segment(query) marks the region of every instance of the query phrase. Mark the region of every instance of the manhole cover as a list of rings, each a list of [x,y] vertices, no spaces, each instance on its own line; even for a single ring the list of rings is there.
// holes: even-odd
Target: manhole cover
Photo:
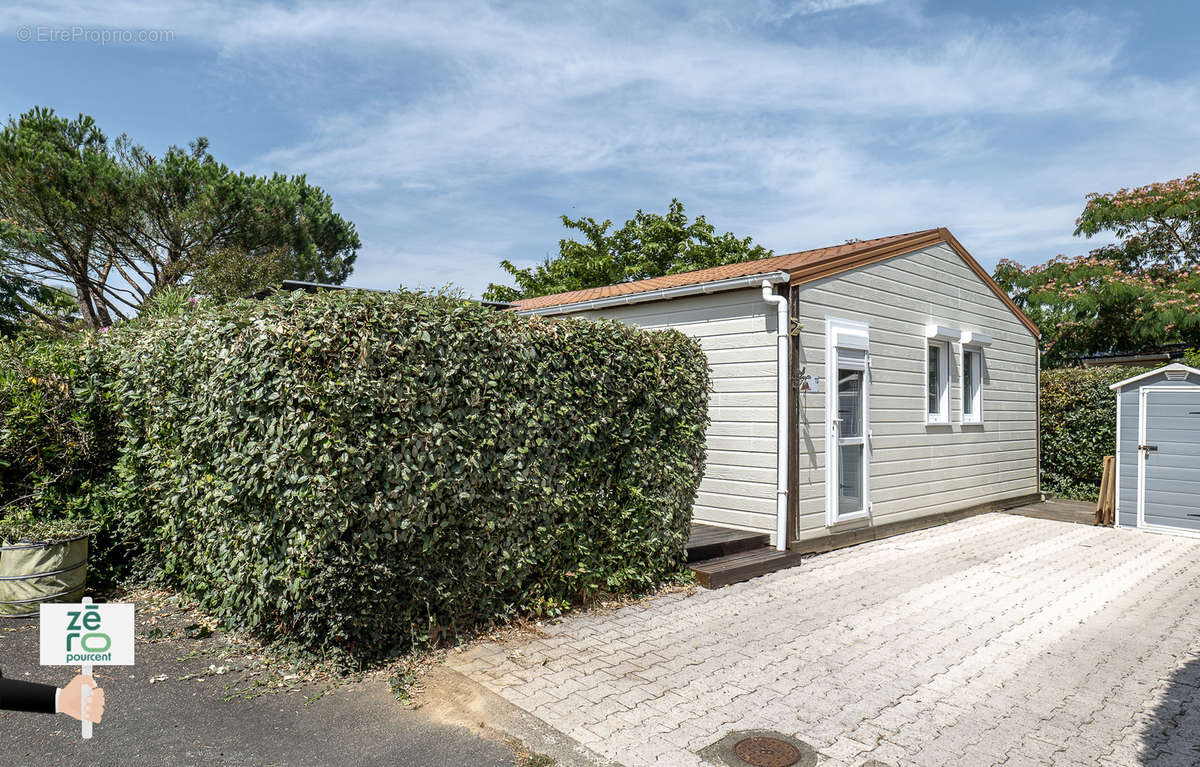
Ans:
[[[770,730],[741,730],[727,733],[717,741],[702,749],[698,754],[708,763],[717,764],[729,767],[817,767],[818,755],[811,745],[782,733]]]
[[[750,737],[738,741],[734,746],[734,752],[736,756],[745,762],[756,767],[791,767],[801,760],[802,754],[800,750],[788,742],[773,737]]]

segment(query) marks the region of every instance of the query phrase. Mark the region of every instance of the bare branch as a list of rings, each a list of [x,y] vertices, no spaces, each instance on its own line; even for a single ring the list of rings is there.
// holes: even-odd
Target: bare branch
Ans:
[[[1179,234],[1176,227],[1169,224],[1159,215],[1154,215],[1153,218],[1162,228],[1166,230],[1179,246],[1184,256],[1190,260],[1195,260],[1196,256],[1188,245]]]

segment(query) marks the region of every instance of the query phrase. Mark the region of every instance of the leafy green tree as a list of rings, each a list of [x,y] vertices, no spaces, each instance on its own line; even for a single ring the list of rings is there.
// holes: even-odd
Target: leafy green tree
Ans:
[[[91,117],[61,118],[48,109],[37,108],[12,120],[0,133],[0,257],[14,276],[42,286],[70,285],[84,325],[97,328],[133,315],[157,290],[185,284],[217,296],[245,295],[284,278],[341,283],[350,273],[360,241],[353,225],[334,212],[331,197],[299,176],[259,177],[235,172],[213,158],[203,137],[184,149],[173,147],[157,158],[123,135],[111,145]]]
[[[21,332],[33,336],[40,336],[50,339],[61,335],[66,331],[81,328],[77,302],[71,293],[51,285],[41,284],[34,289],[33,302],[25,305],[26,313],[22,321]]]
[[[1118,241],[1077,257],[1058,256],[1044,264],[1027,267],[1002,259],[993,276],[1038,325],[1043,335],[1043,362],[1050,367],[1063,366],[1090,354],[1110,352],[1136,352],[1166,344],[1200,344],[1200,173],[1188,177],[1108,194],[1090,194],[1077,224],[1076,234],[1088,237],[1107,232],[1117,235]]]
[[[106,138],[90,117],[81,116],[74,120],[57,117],[52,110],[35,108],[0,131],[0,246],[5,264],[21,278],[35,283],[62,282],[72,286],[84,322],[92,327],[111,324],[114,288],[108,283],[117,257],[105,248],[102,228],[112,209],[114,192],[120,185],[121,171],[109,153]]]
[[[16,275],[8,274],[0,266],[0,338],[12,338],[20,335],[53,337],[79,325],[78,307],[73,295],[53,286],[36,283]]]
[[[491,284],[484,293],[485,300],[508,301],[638,280],[768,257],[772,252],[752,242],[750,238],[740,239],[730,233],[718,235],[702,215],[690,222],[681,202],[673,198],[666,215],[639,211],[620,228],[612,231],[612,220],[600,222],[588,217],[573,219],[562,215],[563,226],[581,233],[583,242],[565,238],[559,242],[559,254],[532,268],[519,268],[506,259],[500,264],[516,282],[515,286]]]
[[[1048,368],[1072,363],[1089,354],[1111,352],[1136,352],[1165,344],[1184,343],[1200,345],[1200,271],[1168,270],[1160,273],[1130,272],[1121,260],[1094,254],[1070,258],[1061,256],[1042,265],[1027,267],[1002,259],[994,276],[1042,331],[1043,361]]]
[[[321,189],[308,184],[303,176],[262,178],[233,172],[209,153],[207,139],[198,139],[185,150],[173,146],[159,159],[123,137],[116,142],[116,154],[126,173],[125,204],[109,233],[113,248],[126,255],[124,279],[139,290],[139,301],[145,301],[153,291],[191,277],[202,292],[221,295],[244,295],[286,278],[340,284],[349,276],[360,242],[353,225],[333,212],[332,198]]]
[[[1133,189],[1122,189],[1112,194],[1091,194],[1077,223],[1075,234],[1089,237],[1106,232],[1114,233],[1120,240],[1118,244],[1101,248],[1098,252],[1102,257],[1119,262],[1122,270],[1134,273],[1171,270],[1200,265],[1200,172],[1184,178],[1151,184]]]
[[[22,327],[29,303],[34,298],[33,293],[37,285],[18,276],[9,274],[0,269],[0,337],[10,337],[16,334]]]

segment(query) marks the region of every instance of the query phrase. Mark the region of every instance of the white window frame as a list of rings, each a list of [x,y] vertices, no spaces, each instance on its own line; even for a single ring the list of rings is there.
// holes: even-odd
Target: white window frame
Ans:
[[[959,341],[962,335],[961,330],[937,324],[931,324],[925,327],[924,368],[922,406],[926,425],[935,425],[942,426],[951,424],[951,382],[950,367],[952,363],[952,343]],[[929,413],[929,351],[937,348],[939,356],[939,364],[937,384],[939,388],[939,413]]]
[[[960,369],[961,369],[960,417],[963,424],[974,425],[982,424],[984,420],[983,367],[984,363],[984,355],[983,346],[964,343],[961,349]],[[974,383],[974,413],[967,413],[968,397],[967,399],[968,383]],[[972,369],[969,382],[966,360],[968,355],[976,355],[976,361]]]
[[[825,479],[826,525],[832,526],[869,517],[871,513],[870,474],[871,458],[870,397],[871,363],[869,338],[870,330],[866,323],[831,317],[826,317],[826,326]],[[841,362],[837,352],[839,348],[860,350],[866,353],[861,368],[864,372],[862,397],[863,419],[862,509],[856,512],[841,514],[839,506],[839,487],[837,474],[838,440],[832,414],[838,413],[838,371],[841,366],[860,370],[859,364]]]
[[[950,425],[950,384],[949,369],[951,356],[950,351],[950,342],[930,339],[924,346],[924,368],[922,406],[925,416],[925,424],[930,425]],[[930,351],[934,349],[938,350],[939,364],[937,380],[939,403],[939,412],[931,413],[929,409],[929,388],[930,372],[929,367]]]

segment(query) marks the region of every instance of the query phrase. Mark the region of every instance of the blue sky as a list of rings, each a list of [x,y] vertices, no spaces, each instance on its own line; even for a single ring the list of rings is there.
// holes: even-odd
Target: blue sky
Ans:
[[[1085,194],[1178,177],[1200,170],[1200,60],[1194,49],[1200,7],[1191,2],[1056,4],[1021,2],[943,3],[912,0],[820,0],[689,3],[295,3],[191,2],[177,6],[112,0],[105,2],[15,2],[0,10],[0,109],[11,116],[37,105],[94,116],[111,137],[126,132],[153,152],[206,135],[217,158],[242,171],[303,173],[332,193],[339,211],[357,224],[364,243],[350,284],[379,288],[457,285],[474,295],[502,275],[497,262],[533,263],[557,251],[561,213],[624,221],[638,208],[661,211],[674,196],[718,226],[783,252],[945,225],[990,269],[1002,256],[1031,264],[1093,246],[1071,234]],[[145,42],[46,39],[71,34],[74,27],[93,38],[106,30],[170,32],[171,39]]]

